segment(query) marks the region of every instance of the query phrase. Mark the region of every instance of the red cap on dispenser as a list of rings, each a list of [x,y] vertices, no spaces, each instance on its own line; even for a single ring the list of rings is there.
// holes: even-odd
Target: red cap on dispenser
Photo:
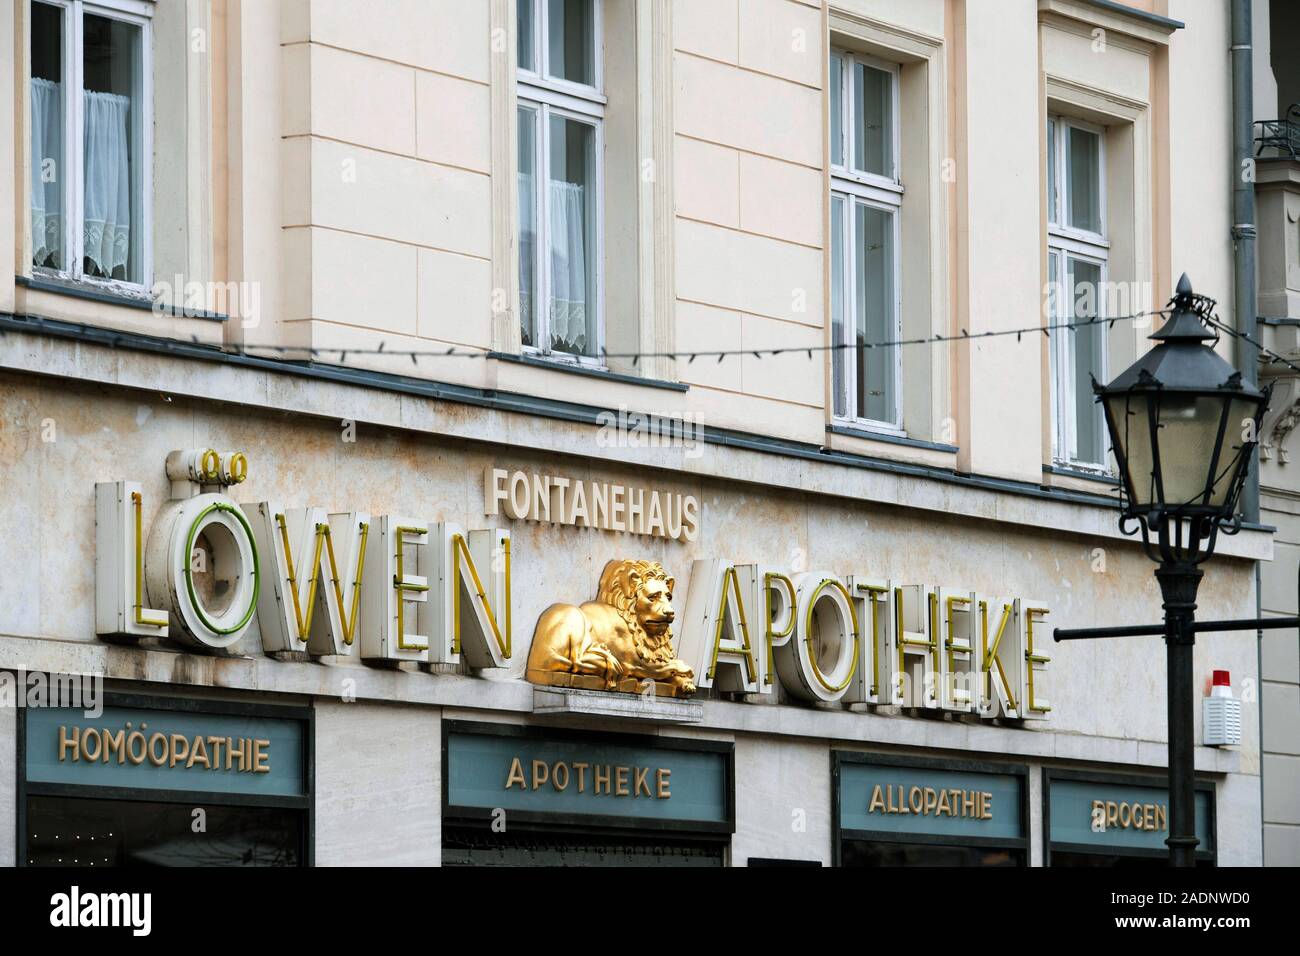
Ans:
[[[1231,687],[1230,672],[1226,670],[1214,670],[1213,673],[1212,685],[1216,687],[1220,686]]]

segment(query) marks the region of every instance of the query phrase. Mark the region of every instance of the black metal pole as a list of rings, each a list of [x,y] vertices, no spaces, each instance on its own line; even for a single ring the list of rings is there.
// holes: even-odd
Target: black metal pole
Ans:
[[[1170,834],[1166,841],[1170,851],[1170,866],[1193,867],[1198,840],[1195,829],[1194,784],[1194,711],[1193,656],[1195,637],[1193,628],[1197,592],[1203,572],[1194,566],[1164,562],[1155,572],[1161,587],[1165,612],[1167,657],[1169,821]]]
[[[1191,626],[1194,634],[1218,632],[1277,629],[1294,629],[1300,626],[1300,616],[1276,617],[1193,622]],[[1073,629],[1057,628],[1053,631],[1054,641],[1143,636],[1163,636],[1166,632],[1165,624],[1155,625],[1138,625],[1115,627]]]

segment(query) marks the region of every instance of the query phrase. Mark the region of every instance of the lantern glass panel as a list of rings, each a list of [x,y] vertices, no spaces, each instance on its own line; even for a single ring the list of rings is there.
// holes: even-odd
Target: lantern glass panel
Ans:
[[[1218,507],[1226,505],[1237,475],[1244,464],[1242,451],[1248,440],[1254,440],[1255,419],[1258,409],[1258,401],[1245,398],[1232,398],[1228,404],[1228,418],[1214,482],[1209,504]]]
[[[1154,481],[1154,459],[1149,421],[1149,402],[1147,393],[1111,395],[1105,399],[1107,414],[1112,424],[1115,438],[1115,450],[1128,481],[1132,503],[1139,507],[1150,507],[1157,499]]]
[[[1224,455],[1216,456],[1216,443],[1228,396],[1220,395],[1165,393],[1157,399],[1159,403],[1159,453],[1165,505],[1173,510],[1187,504],[1202,504],[1213,476],[1217,477],[1221,468],[1219,461],[1227,461],[1233,456],[1226,450],[1235,436],[1224,434]]]

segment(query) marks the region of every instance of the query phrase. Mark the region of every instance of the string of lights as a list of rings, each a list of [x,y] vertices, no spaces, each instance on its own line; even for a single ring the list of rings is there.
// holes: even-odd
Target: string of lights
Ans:
[[[1292,371],[1300,373],[1300,367],[1281,355],[1264,345],[1249,334],[1224,323],[1215,316],[1209,316],[1206,320],[1213,327],[1235,338],[1245,341],[1258,349],[1270,359],[1269,364],[1280,364]]]
[[[1099,316],[1014,328],[973,332],[963,329],[954,334],[941,334],[877,341],[812,345],[704,350],[634,352],[601,350],[599,357],[629,362],[634,366],[644,359],[659,358],[690,364],[702,359],[712,359],[719,363],[734,357],[752,356],[757,359],[803,353],[810,359],[816,354],[921,346],[930,346],[986,340],[1014,336],[1018,342],[1026,336],[1040,334],[1045,336],[1097,326],[1114,327],[1117,323],[1169,315],[1170,307],[1116,316]],[[382,339],[376,346],[293,345],[270,343],[240,343],[221,346],[223,351],[252,356],[278,355],[297,361],[334,359],[345,365],[349,356],[378,356],[408,358],[417,366],[422,359],[466,358],[479,359],[498,357],[498,352],[464,346],[417,349],[393,349]],[[16,322],[6,323],[11,331],[26,327],[42,328],[47,321],[39,315],[15,316]],[[205,346],[196,335],[188,341],[160,339],[157,343],[162,348]],[[58,322],[61,327],[79,327],[84,332],[102,334],[106,331],[103,327],[80,323]],[[0,337],[5,333],[0,325]]]
[[[883,341],[796,346],[680,351],[622,352],[601,350],[600,359],[630,361],[634,366],[643,359],[660,358],[691,363],[701,359],[713,359],[719,363],[731,357],[751,356],[757,359],[803,353],[810,359],[817,353],[836,352],[851,350],[859,351],[921,345],[930,346],[1013,336],[1020,342],[1026,335],[1042,334],[1049,337],[1054,333],[1102,325],[1113,327],[1116,323],[1169,314],[1169,307],[1118,316],[1099,316],[1010,329],[989,330],[972,333],[964,329],[956,334],[941,334]],[[251,344],[238,346],[237,350],[245,353],[266,352],[296,356],[308,356],[312,359],[334,357],[343,365],[349,356],[368,355],[409,357],[414,365],[422,359],[494,357],[495,353],[486,350],[457,346],[435,349],[390,349],[383,340],[376,347],[320,346],[298,346],[278,344]]]

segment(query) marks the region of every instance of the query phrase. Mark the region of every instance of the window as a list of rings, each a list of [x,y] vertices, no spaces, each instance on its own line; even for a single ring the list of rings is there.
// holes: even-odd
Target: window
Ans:
[[[1104,197],[1103,129],[1055,115],[1047,123],[1048,167],[1048,220],[1049,320],[1055,325],[1105,316],[1104,294],[1109,251],[1105,228]],[[1054,459],[1059,463],[1106,471],[1106,436],[1102,412],[1092,393],[1092,378],[1106,381],[1106,328],[1103,323],[1052,333],[1050,353]]]
[[[525,351],[565,354],[574,359],[598,364],[602,346],[602,209],[603,117],[606,100],[602,93],[600,3],[596,0],[518,0],[518,166],[521,341]]]
[[[903,190],[899,177],[898,68],[861,55],[835,51],[830,56],[831,169],[832,335],[837,348],[832,353],[834,417],[897,433],[901,430],[900,348],[880,344],[900,339],[899,261],[899,221]]]
[[[149,284],[150,231],[147,205],[151,126],[149,86],[149,6],[129,0],[93,4],[75,0],[32,0],[30,26],[30,225],[33,269],[75,279],[106,280],[144,288]]]

